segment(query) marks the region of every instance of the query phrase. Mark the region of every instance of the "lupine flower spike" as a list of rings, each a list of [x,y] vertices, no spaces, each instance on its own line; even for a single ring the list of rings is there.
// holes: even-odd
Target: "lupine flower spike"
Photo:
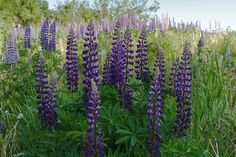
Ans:
[[[91,81],[93,79],[97,85],[99,81],[99,70],[98,55],[96,39],[94,28],[92,23],[91,21],[88,25],[84,40],[85,40],[84,47],[85,48],[83,52],[83,63],[84,71],[83,69],[84,79],[83,81],[84,85],[84,95],[85,109],[87,109],[87,104],[89,100],[88,99],[89,91],[91,91]]]
[[[88,97],[89,99],[87,111],[87,120],[89,127],[88,125],[87,134],[87,141],[85,151],[84,153],[85,157],[104,157],[105,155],[103,148],[104,149],[103,141],[101,137],[102,136],[99,136],[97,124],[97,119],[99,116],[100,105],[100,101],[98,89],[96,82],[93,79],[89,82],[91,83],[90,87],[91,86]]]
[[[44,22],[43,20],[43,23],[41,27],[41,33],[40,31],[41,36],[40,40],[41,38],[41,46],[42,50],[48,50],[49,44],[49,37],[48,39],[49,31],[49,20],[47,17]]]
[[[24,46],[26,49],[30,48],[31,44],[31,29],[29,25],[27,25],[25,29],[24,38]]]
[[[177,105],[177,111],[176,119],[177,117],[175,129],[176,136],[180,137],[184,137],[188,134],[186,132],[187,130],[190,126],[192,112],[191,111],[191,105],[192,103],[190,99],[191,99],[192,71],[191,62],[191,52],[190,52],[188,43],[186,41],[184,48],[181,58],[179,69],[177,76],[177,85],[176,89]]]
[[[56,22],[55,21],[51,23],[50,28],[49,43],[49,47],[48,47],[50,51],[55,51],[56,49]]]
[[[125,32],[124,38],[123,49],[122,59],[122,64],[120,64],[122,71],[122,75],[121,73],[122,79],[122,80],[119,84],[119,91],[121,98],[121,106],[128,109],[131,109],[132,103],[131,98],[132,100],[132,91],[130,87],[129,78],[129,77],[133,77],[131,73],[133,69],[132,66],[134,64],[133,61],[133,55],[134,51],[132,49],[133,46],[130,31],[129,26],[128,26]]]
[[[16,40],[16,35],[14,31],[12,31],[9,36],[8,43],[7,43],[4,55],[4,62],[7,64],[14,65],[19,61],[20,57],[20,56],[17,45]]]
[[[136,67],[135,65],[136,71],[135,70],[136,74],[136,79],[141,81],[144,82],[147,80],[148,74],[148,52],[146,38],[146,31],[144,27],[142,31],[142,32],[138,41],[136,53]]]
[[[161,128],[161,123],[160,119],[162,114],[162,94],[163,94],[161,86],[161,82],[159,81],[161,77],[160,75],[161,75],[158,68],[156,66],[156,71],[154,71],[154,74],[151,87],[151,91],[149,92],[149,96],[148,100],[149,104],[147,106],[148,110],[147,112],[148,120],[148,124],[147,126],[149,131],[149,135],[150,135],[147,141],[147,149],[149,156],[150,157],[155,157],[159,156],[161,140],[160,138]]]
[[[68,89],[72,92],[73,92],[77,91],[78,87],[78,63],[77,50],[76,37],[73,29],[71,28],[69,32],[69,35],[67,41],[67,46],[66,59],[66,63],[67,79],[67,83]]]

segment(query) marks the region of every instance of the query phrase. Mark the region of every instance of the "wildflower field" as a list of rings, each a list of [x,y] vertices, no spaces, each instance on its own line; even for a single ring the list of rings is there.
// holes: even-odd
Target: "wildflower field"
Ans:
[[[203,30],[198,22],[185,23],[176,21],[166,15],[158,18],[146,18],[133,13],[104,17],[76,18],[80,20],[63,21],[51,15],[42,17],[40,22],[31,24],[30,22],[20,25],[7,22],[1,24],[0,29],[0,135],[0,157],[122,157],[236,157],[236,33],[230,29],[222,30],[216,27],[208,31]]]

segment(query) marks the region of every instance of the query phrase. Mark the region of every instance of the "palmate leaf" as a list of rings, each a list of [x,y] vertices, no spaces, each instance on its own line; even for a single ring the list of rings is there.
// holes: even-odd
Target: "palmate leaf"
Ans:
[[[115,144],[117,144],[118,145],[128,141],[130,138],[130,136],[126,136],[122,137],[117,140],[116,140]]]

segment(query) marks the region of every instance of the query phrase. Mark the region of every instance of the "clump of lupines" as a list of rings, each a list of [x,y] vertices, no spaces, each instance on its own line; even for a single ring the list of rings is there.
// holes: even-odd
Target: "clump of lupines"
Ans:
[[[37,65],[36,66],[36,79],[37,85],[36,83],[37,90],[36,88],[37,95],[36,99],[37,99],[39,117],[41,121],[43,127],[48,129],[50,130],[57,127],[57,121],[56,102],[56,81],[54,80],[52,80],[50,87],[48,84],[48,78],[46,68],[45,59],[42,54],[40,54]]]
[[[177,105],[177,111],[176,119],[177,117],[175,129],[176,136],[181,137],[187,136],[186,135],[186,130],[190,127],[190,123],[191,119],[190,118],[192,114],[191,111],[191,105],[192,103],[190,99],[191,99],[191,88],[192,76],[191,57],[191,53],[189,49],[189,45],[187,41],[186,40],[184,47],[183,54],[182,52],[181,60],[179,66],[179,70],[177,76],[177,85],[176,89]]]
[[[113,85],[118,86],[119,82],[123,81],[122,80],[122,75],[121,70],[122,72],[122,67],[121,67],[123,60],[122,62],[123,46],[123,41],[121,32],[121,28],[119,20],[118,20],[114,29],[113,40],[112,46],[113,44],[113,46],[111,50],[110,67],[110,85]]]
[[[179,67],[179,57],[177,57],[173,63],[172,63],[170,75],[170,82],[169,87],[170,85],[170,91],[172,95],[175,95],[177,84],[178,75]]]
[[[135,71],[136,73],[136,79],[141,80],[143,82],[147,80],[148,74],[148,52],[146,38],[146,31],[144,27],[142,30],[142,32],[138,41],[136,53],[136,67],[135,65],[136,71]]]
[[[41,39],[41,46],[42,50],[48,50],[49,46],[49,36],[48,38],[49,34],[49,20],[47,17],[44,22],[43,20],[43,22],[41,28],[41,33],[40,31],[41,36],[40,41]]]
[[[99,70],[98,55],[96,39],[94,28],[92,23],[91,21],[88,25],[87,30],[85,34],[84,41],[85,39],[83,55],[83,59],[84,63],[83,62],[84,71],[83,69],[84,79],[83,81],[84,85],[84,102],[85,108],[87,111],[88,103],[88,97],[89,93],[91,90],[91,81],[93,79],[97,85],[99,81]]]
[[[89,90],[90,90],[88,93],[88,99],[87,118],[88,125],[89,125],[87,129],[87,141],[85,150],[84,155],[85,153],[85,157],[103,157],[105,156],[104,149],[103,141],[101,137],[102,136],[99,136],[97,124],[97,119],[99,116],[100,105],[101,101],[100,101],[97,83],[92,79],[91,81],[90,79],[91,87]]]
[[[148,120],[148,124],[147,126],[149,131],[149,135],[150,135],[147,141],[147,149],[149,156],[150,157],[157,157],[159,154],[160,150],[161,138],[160,140],[161,127],[161,123],[160,119],[162,114],[162,110],[163,106],[162,101],[162,95],[163,93],[161,85],[160,78],[162,77],[160,72],[159,71],[159,70],[156,66],[156,71],[154,71],[154,74],[151,86],[151,91],[149,92],[149,96],[148,100],[149,104],[147,106],[148,110],[147,111]]]
[[[121,55],[122,63],[120,64],[121,68],[121,75],[122,79],[119,84],[119,91],[121,98],[121,106],[125,108],[131,109],[132,103],[131,98],[132,100],[132,91],[130,88],[129,77],[133,77],[131,73],[133,69],[132,66],[134,64],[133,59],[133,55],[134,51],[132,49],[133,45],[129,27],[129,25],[126,29],[124,37],[123,48],[123,54],[119,54]]]
[[[12,31],[9,36],[9,37],[6,47],[4,55],[4,61],[6,64],[10,64],[11,65],[15,64],[19,61],[20,57],[19,50],[18,52],[18,47],[16,41],[16,35],[14,31]]]
[[[26,49],[30,48],[31,44],[31,30],[30,25],[27,25],[25,29],[24,38],[24,46]]]
[[[164,92],[165,88],[165,84],[164,86],[165,80],[165,62],[164,58],[163,49],[158,45],[157,44],[157,49],[156,60],[154,66],[154,74],[157,69],[158,69],[160,73],[159,75],[159,79],[161,87],[162,92]]]
[[[49,42],[49,45],[48,50],[53,51],[57,50],[56,49],[56,23],[57,22],[53,21],[50,26]]]
[[[67,41],[67,48],[66,57],[66,61],[65,66],[66,64],[67,78],[67,83],[68,89],[72,92],[73,92],[77,91],[78,87],[78,65],[77,48],[77,42],[75,34],[73,28],[71,28],[69,32],[69,35]]]

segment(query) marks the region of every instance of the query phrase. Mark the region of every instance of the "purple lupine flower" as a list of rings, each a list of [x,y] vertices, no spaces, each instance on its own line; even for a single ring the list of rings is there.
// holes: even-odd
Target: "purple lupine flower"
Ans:
[[[147,80],[148,74],[148,53],[146,37],[146,31],[144,27],[142,31],[142,32],[138,41],[136,53],[136,67],[135,65],[136,71],[135,70],[136,74],[136,79],[141,80],[143,82]]]
[[[105,85],[109,85],[110,83],[110,69],[109,68],[111,63],[110,62],[110,53],[108,53],[106,57],[106,59],[103,67],[102,78],[102,84]]]
[[[71,28],[69,32],[69,35],[67,40],[67,44],[66,61],[67,78],[67,82],[68,88],[71,92],[73,92],[77,91],[78,87],[78,63],[77,50],[77,46],[76,42],[77,42],[75,34],[73,29]]]
[[[87,120],[89,127],[88,125],[87,132],[87,140],[86,147],[84,153],[85,157],[103,157],[105,156],[104,149],[103,151],[104,147],[103,142],[101,137],[99,137],[98,129],[97,124],[97,120],[99,116],[100,105],[101,101],[100,101],[97,83],[92,79],[93,80],[90,80],[91,86],[89,93],[88,97],[89,99],[87,111]]]
[[[165,61],[164,57],[163,50],[158,44],[157,47],[157,53],[155,62],[154,67],[154,74],[157,69],[157,67],[160,73],[159,76],[159,80],[162,92],[164,92],[165,88],[165,84],[164,86],[165,80]]]
[[[42,50],[48,50],[49,44],[49,37],[48,39],[49,31],[49,20],[47,17],[43,23],[42,22],[41,30],[40,35],[41,33],[41,39],[40,37],[41,41],[41,46]]]
[[[123,60],[122,61],[123,47],[122,48],[123,44],[122,36],[120,28],[120,24],[119,20],[118,20],[115,27],[113,37],[113,41],[112,45],[110,63],[111,63],[109,68],[110,72],[110,85],[113,85],[118,86],[118,83],[121,82],[122,78],[121,74],[122,67],[121,67]]]
[[[30,25],[27,25],[25,29],[24,38],[24,46],[26,49],[31,47],[31,30]]]
[[[98,55],[96,39],[94,28],[92,23],[91,21],[88,25],[84,40],[85,40],[84,47],[83,55],[83,59],[84,63],[83,62],[84,71],[83,69],[84,78],[83,82],[85,86],[84,89],[84,95],[85,109],[87,109],[88,101],[89,101],[88,99],[89,91],[91,91],[91,80],[93,79],[97,85],[99,82],[99,70]]]
[[[4,62],[7,64],[11,64],[11,65],[15,64],[19,61],[20,57],[19,50],[18,52],[18,47],[16,41],[16,33],[15,35],[14,31],[12,31],[9,36],[9,37],[6,47],[4,55]]]
[[[46,68],[45,59],[42,54],[40,54],[37,65],[36,66],[36,79],[37,85],[36,83],[37,90],[36,88],[37,95],[36,100],[37,98],[38,110],[38,114],[41,121],[43,127],[47,126],[46,125],[45,122],[45,118],[44,113],[46,102],[47,96],[49,93],[48,79],[46,71]]]
[[[191,99],[191,91],[192,71],[191,62],[190,57],[191,59],[191,53],[189,49],[189,45],[188,44],[186,40],[179,67],[179,69],[177,81],[176,95],[177,99],[177,111],[176,119],[177,117],[175,129],[176,136],[181,137],[187,136],[186,131],[190,126],[190,122],[191,120],[190,118],[192,114],[191,111],[191,105],[192,103],[190,99]]]
[[[48,49],[51,51],[55,51],[56,49],[56,23],[57,22],[53,21],[50,26],[50,30],[49,41],[49,45]]]
[[[172,63],[170,75],[170,81],[169,85],[170,87],[170,91],[172,95],[175,95],[177,86],[177,78],[179,70],[179,57],[177,57],[173,63]]]
[[[83,20],[81,21],[80,22],[80,26],[79,24],[80,32],[80,37],[84,37],[85,29],[85,24]]]
[[[149,137],[147,141],[147,150],[150,157],[155,157],[159,156],[160,150],[161,138],[160,140],[161,128],[161,120],[163,104],[162,103],[162,96],[163,92],[161,88],[161,82],[159,81],[161,76],[160,72],[158,67],[156,67],[156,71],[154,71],[154,74],[151,86],[151,90],[149,93],[148,102],[149,102],[147,106],[148,110],[147,109],[148,123],[147,127],[149,132]]]
[[[133,77],[132,76],[131,72],[133,71],[132,65],[134,64],[133,59],[134,58],[133,55],[134,51],[132,49],[133,46],[129,26],[128,26],[125,32],[124,39],[123,48],[122,61],[123,59],[122,64],[120,64],[122,71],[122,75],[121,73],[122,79],[122,80],[119,84],[119,91],[121,98],[121,106],[125,108],[131,109],[132,103],[131,98],[132,100],[132,91],[130,88],[129,77]]]
[[[127,27],[128,23],[128,15],[124,14],[122,15],[120,15],[119,22],[120,20],[121,29],[125,29]]]
[[[131,25],[133,28],[137,28],[137,22],[136,15],[133,13],[131,16]]]
[[[230,57],[231,55],[231,51],[230,47],[227,47],[226,52],[226,57]]]
[[[57,77],[53,76],[51,83],[49,87],[49,91],[46,97],[46,102],[44,108],[44,120],[45,126],[43,126],[49,130],[56,129],[58,126],[58,116],[56,108],[57,106],[57,87],[56,78]]]

